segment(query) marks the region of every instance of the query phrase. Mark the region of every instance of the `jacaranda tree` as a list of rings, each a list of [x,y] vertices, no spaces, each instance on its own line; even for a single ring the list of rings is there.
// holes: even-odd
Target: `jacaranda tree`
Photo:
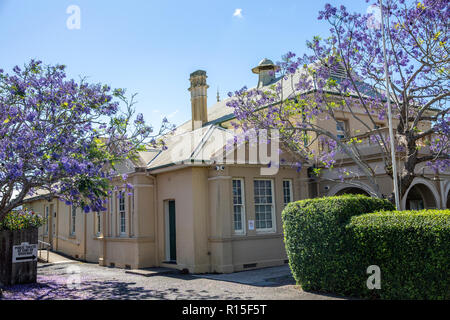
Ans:
[[[450,164],[449,133],[449,73],[450,69],[449,34],[450,2],[443,0],[408,1],[404,0],[383,0],[383,10],[387,48],[387,59],[384,58],[379,2],[375,1],[370,7],[372,12],[367,14],[349,13],[343,5],[338,8],[327,4],[317,19],[326,21],[330,27],[330,35],[325,39],[318,37],[307,43],[309,53],[301,57],[289,52],[278,64],[281,80],[269,87],[250,89],[244,88],[228,95],[233,97],[228,105],[234,108],[237,119],[235,125],[245,130],[258,129],[278,129],[284,145],[300,159],[314,159],[318,165],[315,170],[318,175],[323,168],[331,168],[340,174],[340,179],[365,176],[377,195],[381,196],[377,181],[377,174],[361,152],[362,141],[357,134],[368,133],[384,164],[384,171],[393,178],[389,136],[378,125],[387,117],[387,96],[384,62],[388,63],[390,86],[390,96],[395,134],[395,151],[402,164],[398,173],[400,193],[402,197],[415,177],[421,174],[417,169],[419,165],[424,165],[437,173],[447,170]],[[330,122],[338,123],[341,111],[345,111],[363,129],[358,132],[348,130],[339,137]],[[358,168],[352,172],[348,167],[341,166],[337,158],[339,153],[351,158]]]
[[[142,114],[136,114],[134,107],[134,95],[127,99],[124,89],[111,90],[107,85],[88,84],[84,78],[77,81],[67,79],[64,65],[47,66],[38,61],[33,60],[22,68],[16,66],[10,75],[0,69],[0,221],[13,209],[23,204],[27,196],[35,195],[36,191],[60,198],[68,204],[72,204],[82,207],[85,212],[104,210],[105,199],[112,186],[112,177],[116,176],[115,166],[124,161],[133,160],[138,152],[159,144],[158,137],[171,128],[167,120],[163,120],[160,130],[156,133],[144,120]]]

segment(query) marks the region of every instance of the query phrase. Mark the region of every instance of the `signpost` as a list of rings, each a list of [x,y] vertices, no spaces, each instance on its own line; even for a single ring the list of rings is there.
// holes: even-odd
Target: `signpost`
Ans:
[[[17,230],[4,230],[0,231],[0,285],[7,286],[18,284],[35,283],[37,279],[38,241],[38,228],[27,228],[29,229]]]
[[[37,261],[38,245],[36,244],[29,244],[28,242],[24,242],[19,245],[17,245],[13,246],[12,262],[15,263],[34,261]]]

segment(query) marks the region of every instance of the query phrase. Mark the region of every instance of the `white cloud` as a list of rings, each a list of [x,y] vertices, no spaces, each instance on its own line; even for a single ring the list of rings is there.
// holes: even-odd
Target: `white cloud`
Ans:
[[[177,108],[175,111],[167,115],[166,118],[169,119],[173,118],[179,111]]]
[[[237,10],[236,8],[233,14],[234,17],[243,18],[242,11],[242,9],[241,8],[237,8]]]
[[[177,109],[171,113],[166,115],[167,114],[162,114],[162,113],[159,109],[155,109],[151,111],[154,113],[159,114],[161,119],[165,118],[169,119],[173,118],[179,113],[179,109]]]

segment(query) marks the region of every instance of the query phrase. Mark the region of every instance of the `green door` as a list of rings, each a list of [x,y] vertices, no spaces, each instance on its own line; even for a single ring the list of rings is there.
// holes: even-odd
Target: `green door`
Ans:
[[[176,261],[176,226],[175,205],[175,201],[170,199],[169,204],[169,227],[170,257],[170,261]]]

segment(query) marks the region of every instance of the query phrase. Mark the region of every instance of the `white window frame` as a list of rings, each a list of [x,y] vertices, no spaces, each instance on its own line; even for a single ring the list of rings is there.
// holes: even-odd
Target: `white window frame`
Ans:
[[[114,206],[115,196],[115,192],[113,191],[110,196],[109,203],[109,235],[112,237],[114,234]]]
[[[49,206],[53,209],[53,212],[51,213],[52,217],[52,236],[56,236],[57,220],[57,212],[55,208],[54,209],[54,205]]]
[[[95,215],[96,221],[96,235],[99,236],[101,235],[101,214],[100,212],[96,212],[96,217]]]
[[[120,235],[122,236],[126,236],[126,215],[125,211],[120,211],[119,217],[120,221]]]
[[[293,199],[293,183],[292,179],[283,179],[282,183],[283,191],[283,203],[285,207],[289,202],[295,201]],[[285,198],[285,188],[284,183],[287,182],[289,183],[289,195],[290,201],[286,203]]]
[[[269,179],[257,178],[259,179],[254,179],[254,182],[256,181],[270,181],[272,199],[272,203],[262,204],[257,204],[255,198],[255,182],[253,185],[254,207],[255,211],[255,229],[257,233],[269,233],[276,232],[276,205],[275,198],[274,181],[273,179]],[[259,205],[271,205],[271,211],[272,227],[270,228],[257,228],[257,224],[256,207]]]
[[[134,236],[135,232],[135,225],[134,227],[135,219],[135,193],[134,188],[131,193],[132,193],[130,197],[129,198],[131,202],[131,206],[130,223],[129,221],[130,227],[130,235],[133,236]]]
[[[76,207],[72,205],[71,207],[70,216],[70,233],[68,233],[72,236],[75,236],[76,232],[76,212],[77,208]]]
[[[345,139],[347,128],[347,124],[345,120],[336,120],[336,137],[339,139]],[[339,129],[338,128],[338,123],[342,123],[343,130]]]
[[[232,223],[233,233],[237,235],[245,235],[246,233],[246,220],[245,199],[245,182],[243,178],[233,178],[232,181],[232,207],[233,205]],[[235,204],[234,201],[234,191],[233,182],[235,181],[240,181],[241,187],[240,185],[241,192],[240,197],[241,195],[241,204]],[[241,209],[241,229],[235,229],[235,207],[240,205]]]
[[[118,207],[119,215],[119,232],[120,236],[125,236],[127,235],[126,222],[126,211],[127,213],[126,206],[126,193],[123,191],[119,191]],[[123,202],[123,211],[122,208],[122,200]]]

